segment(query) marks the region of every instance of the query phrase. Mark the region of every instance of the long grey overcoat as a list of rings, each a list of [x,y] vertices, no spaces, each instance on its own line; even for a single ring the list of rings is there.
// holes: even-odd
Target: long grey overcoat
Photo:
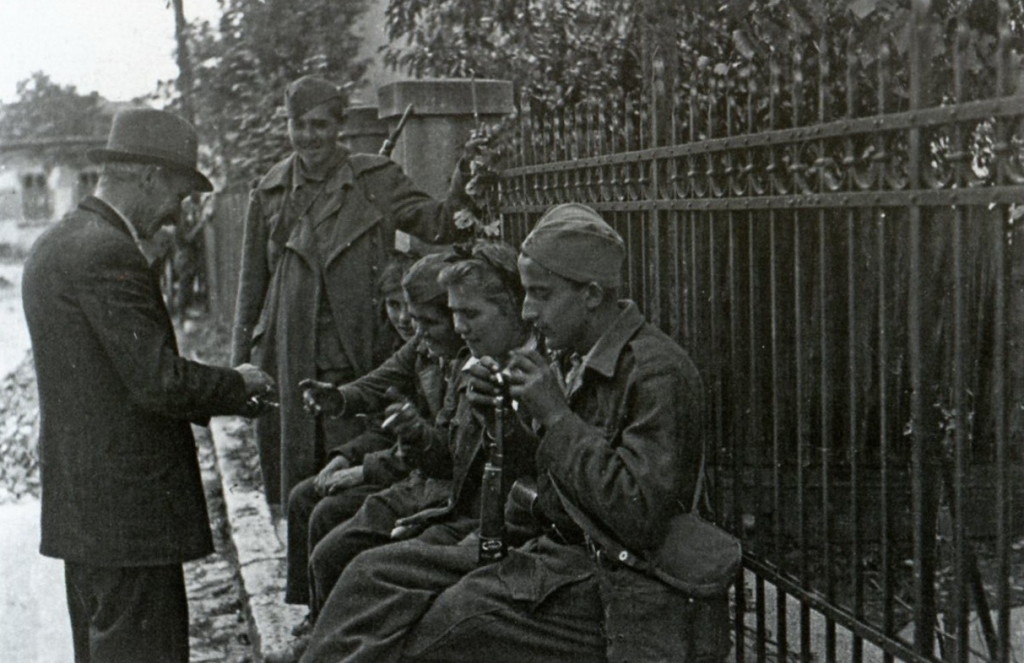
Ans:
[[[374,289],[376,277],[394,243],[395,230],[400,229],[431,243],[446,242],[457,238],[452,216],[459,205],[467,203],[458,186],[445,202],[436,201],[413,185],[397,164],[381,156],[352,153],[326,182],[329,201],[310,225],[300,223],[288,201],[296,157],[295,153],[273,166],[251,192],[244,233],[240,278],[232,341],[233,364],[251,360],[277,379],[281,407],[278,415],[261,418],[258,429],[261,463],[269,503],[285,503],[292,486],[319,470],[315,464],[315,419],[303,410],[298,383],[305,378],[315,378],[316,312],[321,290],[325,290],[343,348],[357,376],[364,375],[392,352]],[[329,222],[329,240],[322,245],[307,228]]]

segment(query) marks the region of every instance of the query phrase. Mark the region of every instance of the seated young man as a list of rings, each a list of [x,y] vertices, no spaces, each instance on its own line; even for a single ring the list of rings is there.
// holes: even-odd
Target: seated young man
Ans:
[[[417,661],[683,661],[692,657],[682,640],[688,631],[693,601],[651,577],[621,566],[604,554],[564,506],[569,504],[630,549],[642,555],[661,544],[668,522],[692,494],[702,451],[702,386],[696,369],[684,350],[644,319],[634,302],[616,300],[625,248],[620,236],[587,206],[571,204],[551,208],[524,241],[518,268],[526,294],[521,313],[543,335],[549,349],[560,351],[561,363],[554,367],[536,351],[513,352],[508,370],[511,396],[518,400],[520,416],[529,415],[541,438],[535,455],[539,494],[532,511],[537,517],[535,536],[496,563],[480,566],[474,546],[431,546],[419,541],[403,541],[366,552],[351,562],[333,592],[348,599],[344,610],[325,609],[303,661],[310,663]],[[490,402],[487,366],[473,372],[474,403]]]
[[[406,341],[389,359],[365,376],[342,386],[308,380],[302,383],[304,404],[311,413],[332,416],[348,416],[381,413],[397,397],[431,419],[440,412],[447,383],[454,369],[449,365],[462,348],[462,341],[452,328],[444,289],[437,284],[437,275],[447,264],[442,255],[434,254],[418,260],[403,276],[401,263],[395,263],[382,273],[381,290],[389,320]],[[290,492],[288,506],[287,576],[285,602],[295,604],[309,604],[308,554],[326,533],[355,514],[367,496],[388,486],[408,474],[408,467],[390,449],[395,443],[394,435],[374,425],[364,433],[337,446],[331,453],[331,458],[319,474],[301,482]],[[408,305],[445,323],[420,327],[420,334],[414,337]],[[395,284],[402,301],[395,301]]]
[[[349,563],[362,551],[389,543],[398,517],[405,521],[404,534],[431,544],[455,544],[479,527],[481,506],[481,479],[487,454],[487,435],[493,434],[495,407],[473,407],[466,396],[466,384],[459,378],[453,384],[454,408],[447,423],[432,428],[413,414],[403,420],[402,429],[409,445],[417,446],[418,465],[426,475],[451,479],[451,487],[444,505],[411,515],[413,501],[402,499],[402,493],[409,489],[405,482],[367,499],[359,513],[325,537],[312,552],[310,563],[314,595],[327,599],[317,620],[330,619],[328,612],[368,607],[348,603],[346,594],[331,590]],[[511,247],[493,242],[477,242],[468,258],[457,259],[442,271],[438,280],[446,289],[455,327],[473,356],[504,363],[514,349],[523,345],[529,338],[528,326],[518,316],[523,296],[516,269],[516,253]],[[507,409],[503,421],[505,447],[503,477],[504,491],[519,475],[532,474],[536,437]]]

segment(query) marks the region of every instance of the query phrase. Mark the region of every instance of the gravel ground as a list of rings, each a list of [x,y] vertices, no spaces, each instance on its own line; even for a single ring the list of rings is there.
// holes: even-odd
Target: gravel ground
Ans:
[[[249,663],[253,657],[240,591],[237,560],[229,534],[219,476],[216,467],[212,440],[208,429],[194,426],[200,463],[216,551],[213,555],[184,565],[189,599],[191,623],[190,628],[191,662]],[[228,353],[226,330],[212,326],[203,318],[185,320],[178,332],[183,355],[207,363],[225,363]]]
[[[190,639],[192,663],[206,662],[247,663],[253,660],[251,646],[239,588],[238,572],[232,543],[229,537],[218,475],[215,466],[212,443],[208,429],[193,427],[196,434],[209,514],[213,530],[216,553],[186,564],[184,568],[190,608]]]

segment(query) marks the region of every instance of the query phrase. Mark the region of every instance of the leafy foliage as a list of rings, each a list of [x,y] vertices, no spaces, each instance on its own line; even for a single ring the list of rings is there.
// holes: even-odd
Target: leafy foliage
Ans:
[[[905,109],[909,96],[907,49],[913,4],[904,0],[727,0],[680,3],[659,0],[389,0],[387,22],[391,43],[384,52],[387,64],[417,76],[492,76],[512,79],[533,113],[557,112],[584,102],[611,110],[641,105],[650,97],[649,82],[665,75],[684,106],[689,97],[699,109],[722,106],[714,124],[699,128],[696,136],[722,135],[728,115],[726,97],[759,98],[754,108],[762,125],[770,110],[766,91],[776,88],[775,122],[779,127],[807,121],[819,112],[819,88],[829,116]],[[957,56],[966,68],[965,97],[989,94],[995,80],[997,3],[990,0],[934,0],[925,20],[925,32],[932,45],[932,76],[924,93],[931,104],[942,102]],[[1009,5],[1014,47],[1020,47],[1024,3],[1014,0]],[[652,55],[667,32],[672,53],[656,66]],[[880,68],[886,69],[885,98],[878,97]],[[957,30],[961,30],[966,48],[954,57]],[[736,115],[733,126],[744,126],[750,119]],[[735,113],[745,105],[734,104]]]
[[[640,59],[637,15],[633,0],[415,0],[390,0],[387,10],[387,26],[390,44],[385,50],[385,64],[416,76],[494,77],[512,79],[520,96],[535,108],[562,108],[591,98],[617,99],[640,86]]]
[[[5,141],[76,136],[104,136],[109,129],[110,115],[105,111],[103,99],[95,92],[85,95],[79,94],[75,86],[71,85],[62,86],[56,83],[44,72],[34,72],[31,77],[17,84],[18,101],[0,107],[0,139]]]
[[[363,0],[353,0],[341,3],[330,0],[221,0],[222,15],[215,25],[204,21],[190,25],[189,43],[194,64],[195,85],[192,94],[201,141],[212,149],[205,156],[207,169],[232,181],[247,180],[258,176],[289,151],[283,108],[283,91],[288,83],[302,75],[314,73],[325,77],[346,89],[359,82],[367,64],[356,60],[359,42],[350,29],[365,9]],[[178,97],[172,81],[162,85],[158,94],[173,101]]]
[[[693,12],[683,24],[691,26],[680,41],[685,80],[691,80],[706,100],[718,89],[769,91],[774,85],[779,100],[777,126],[795,122],[795,113],[806,121],[822,110],[826,116],[859,115],[906,110],[909,100],[909,81],[912,4],[903,0],[729,0],[715,13]],[[963,91],[965,99],[994,95],[998,10],[993,0],[936,0],[921,18],[922,34],[929,44],[930,78],[924,82],[923,94],[927,106],[946,101],[957,64],[964,66]],[[1010,8],[1011,47],[1021,48],[1022,3],[1015,0]],[[803,98],[793,93],[795,85],[803,85]],[[767,114],[767,99],[760,110]],[[957,51],[958,32],[962,47]]]

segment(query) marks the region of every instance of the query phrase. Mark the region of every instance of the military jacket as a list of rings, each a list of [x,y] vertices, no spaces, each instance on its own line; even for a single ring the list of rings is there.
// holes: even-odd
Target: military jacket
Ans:
[[[541,434],[536,456],[540,508],[549,532],[526,543],[500,571],[513,596],[537,605],[558,588],[597,575],[604,608],[609,660],[613,662],[685,660],[686,614],[694,613],[693,602],[652,578],[601,558],[598,549],[584,545],[585,535],[565,511],[549,477],[553,476],[566,496],[610,536],[641,553],[660,545],[671,517],[687,507],[696,481],[702,450],[703,391],[698,372],[686,353],[661,331],[646,322],[634,303],[622,302],[620,315],[585,357],[580,379],[574,381],[567,395],[571,412]]]
[[[456,208],[467,203],[460,187],[454,184],[452,196],[440,203],[416,188],[393,161],[374,155],[350,154],[325,182],[327,203],[317,205],[317,219],[295,218],[300,211],[289,203],[297,155],[292,155],[272,167],[251,192],[244,230],[239,287],[232,338],[232,360],[235,364],[250,360],[274,375],[279,386],[280,409],[278,416],[261,419],[258,434],[268,499],[272,504],[286,500],[293,485],[316,472],[315,419],[303,410],[298,382],[317,375],[315,324],[322,296],[327,300],[345,356],[355,378],[365,374],[386,358],[390,347],[388,326],[380,315],[374,285],[399,228],[429,242],[448,242],[458,237],[452,218]],[[309,229],[320,226],[316,234]]]

